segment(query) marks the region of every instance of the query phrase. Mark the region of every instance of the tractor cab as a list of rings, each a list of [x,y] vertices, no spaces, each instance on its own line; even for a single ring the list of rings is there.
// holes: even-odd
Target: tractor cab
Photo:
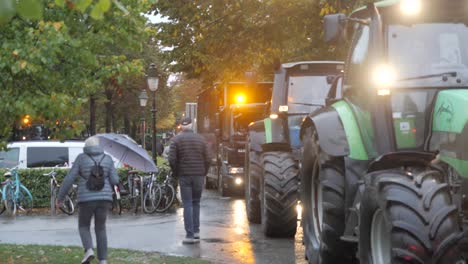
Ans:
[[[301,62],[283,63],[275,73],[275,79],[273,87],[273,95],[271,103],[270,118],[274,124],[276,118],[280,122],[284,122],[284,135],[290,135],[283,141],[293,149],[298,150],[301,145],[299,139],[299,131],[302,120],[306,115],[313,111],[320,109],[325,105],[331,85],[335,77],[341,74],[344,68],[342,62],[330,61],[305,61]]]
[[[343,82],[343,88],[354,112],[361,131],[362,141],[369,158],[376,158],[382,155],[399,151],[412,151],[443,152],[447,133],[461,133],[466,124],[466,117],[461,117],[459,128],[454,130],[447,120],[456,116],[466,116],[467,110],[466,104],[468,80],[468,17],[464,11],[468,6],[467,1],[442,1],[438,0],[426,1],[411,0],[397,1],[392,0],[379,2],[353,12],[349,18],[341,14],[326,17],[325,29],[328,40],[343,41],[345,33],[353,35]],[[468,177],[468,172],[463,167],[463,173]]]

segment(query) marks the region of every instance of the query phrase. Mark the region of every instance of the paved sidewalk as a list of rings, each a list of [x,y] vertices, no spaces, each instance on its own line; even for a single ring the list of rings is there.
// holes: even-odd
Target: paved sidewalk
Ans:
[[[220,198],[215,192],[207,191],[203,193],[201,212],[201,243],[197,245],[183,245],[181,241],[185,234],[183,226],[182,209],[178,209],[176,213],[169,214],[139,215],[111,215],[107,223],[109,247],[114,248],[123,248],[146,251],[154,251],[172,255],[198,257],[217,263],[306,263],[304,259],[304,250],[301,241],[300,233],[295,239],[269,239],[264,237],[258,225],[249,225],[246,218],[244,201],[240,199]],[[77,216],[60,216],[56,217],[44,216],[20,216],[15,219],[9,219],[4,216],[0,216],[0,243],[36,244],[69,245],[82,246],[77,230]]]

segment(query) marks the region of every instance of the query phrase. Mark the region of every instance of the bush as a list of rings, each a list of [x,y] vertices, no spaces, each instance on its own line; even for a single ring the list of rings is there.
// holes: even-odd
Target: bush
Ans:
[[[48,207],[50,206],[50,177],[42,175],[48,173],[53,169],[23,169],[19,170],[20,178],[21,183],[28,188],[31,193],[33,197],[33,204],[35,208]],[[58,173],[56,177],[59,183],[61,183],[66,175],[69,169],[56,169],[57,173]],[[126,181],[126,177],[129,170],[127,169],[117,169],[119,177],[121,182]],[[1,182],[5,180],[3,174],[7,171],[4,169],[0,169]],[[138,175],[145,175],[145,172],[139,172]],[[77,183],[79,179],[77,176]]]

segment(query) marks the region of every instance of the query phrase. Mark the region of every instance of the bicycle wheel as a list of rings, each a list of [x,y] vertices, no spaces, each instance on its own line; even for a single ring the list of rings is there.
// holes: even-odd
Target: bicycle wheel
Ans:
[[[71,196],[67,195],[66,196],[64,200],[59,208],[62,212],[68,215],[73,215],[75,210],[73,200],[69,197]]]
[[[151,189],[146,192],[144,196],[143,205],[143,211],[148,214],[150,214],[156,212],[156,210],[160,202],[162,197],[161,193],[161,189],[158,184],[154,184]]]
[[[3,194],[1,188],[0,191],[0,216],[6,209],[6,208],[3,201]]]
[[[6,186],[5,190],[4,188],[5,193],[5,197],[6,197],[4,201],[4,205],[6,209],[7,215],[14,217],[16,213],[16,207],[17,209],[16,203],[14,197],[14,189],[10,186]]]
[[[32,211],[33,205],[33,201],[32,196],[28,190],[24,186],[20,186],[19,195],[18,193],[17,207],[19,210],[24,212],[27,214],[31,213]]]
[[[56,203],[58,188],[55,186],[51,186],[51,194],[50,205],[51,215],[54,216],[56,215]]]
[[[169,209],[172,205],[174,201],[175,195],[175,191],[173,186],[168,184],[164,184],[166,185],[161,186],[161,193],[162,195],[161,200],[156,210],[158,212],[164,212]]]

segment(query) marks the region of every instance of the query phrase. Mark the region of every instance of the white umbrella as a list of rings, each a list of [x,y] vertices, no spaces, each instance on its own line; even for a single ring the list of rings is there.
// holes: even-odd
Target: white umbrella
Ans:
[[[121,162],[129,165],[139,170],[146,172],[156,172],[157,168],[152,158],[148,155],[147,151],[140,147],[134,140],[129,137],[125,135],[112,133],[105,133],[103,134],[97,134],[93,136],[99,139],[99,144],[103,149],[106,152],[110,154],[116,158]]]

